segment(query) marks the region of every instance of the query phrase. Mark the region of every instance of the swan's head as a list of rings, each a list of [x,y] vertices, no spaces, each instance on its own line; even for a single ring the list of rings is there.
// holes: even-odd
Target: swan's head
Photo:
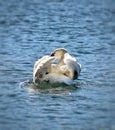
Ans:
[[[51,53],[51,56],[55,56],[53,57],[58,58],[64,57],[64,54],[69,52],[65,49],[63,48],[59,48],[55,50]]]

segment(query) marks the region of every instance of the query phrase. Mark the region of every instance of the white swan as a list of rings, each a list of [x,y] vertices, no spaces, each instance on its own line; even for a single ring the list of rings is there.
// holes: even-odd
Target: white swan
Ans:
[[[51,53],[51,56],[45,56],[40,59],[34,64],[33,81],[36,82],[45,82],[56,83],[54,82],[64,83],[68,85],[69,85],[73,84],[73,80],[77,78],[80,73],[81,67],[81,65],[74,59],[76,58],[71,57],[67,51],[68,50],[62,49],[64,48],[61,48],[57,49]],[[59,62],[54,64],[54,63],[57,58],[59,61]]]

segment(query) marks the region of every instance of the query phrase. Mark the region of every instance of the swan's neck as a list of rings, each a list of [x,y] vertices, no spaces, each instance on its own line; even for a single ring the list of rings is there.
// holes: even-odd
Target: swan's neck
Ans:
[[[58,64],[59,65],[63,65],[64,63],[63,58],[64,60],[64,56],[62,56],[59,61]]]

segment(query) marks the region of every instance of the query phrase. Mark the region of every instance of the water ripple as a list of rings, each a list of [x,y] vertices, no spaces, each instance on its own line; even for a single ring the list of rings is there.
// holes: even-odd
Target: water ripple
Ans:
[[[115,2],[111,0],[102,1],[98,0],[94,1],[90,0],[71,0],[73,1],[65,0],[35,0],[31,1],[23,0],[24,1],[16,0],[7,0],[3,1],[1,0],[0,3],[1,7],[0,8],[0,86],[1,90],[0,95],[0,117],[0,129],[5,130],[7,129],[12,130],[15,128],[15,130],[22,129],[26,130],[41,129],[54,129],[58,130],[62,129],[91,129],[95,130],[100,129],[105,129],[115,130],[115,118],[114,114],[115,106],[114,95],[115,84],[114,80],[115,74],[114,68],[115,64],[115,41],[115,18],[114,16],[115,10],[114,6]],[[33,70],[33,66],[36,60],[37,60],[43,56],[51,53],[49,52],[59,47],[65,47],[82,65],[82,70],[78,80],[74,81],[77,88],[64,88],[60,86],[43,90],[44,89],[39,89],[31,82]]]

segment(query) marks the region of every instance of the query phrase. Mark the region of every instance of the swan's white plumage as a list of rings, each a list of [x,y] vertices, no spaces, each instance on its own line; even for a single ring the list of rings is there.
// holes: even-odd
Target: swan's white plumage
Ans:
[[[42,58],[35,62],[34,66],[33,79],[34,82],[39,81],[40,81],[45,77],[46,73],[50,73],[51,71],[51,66],[52,62],[54,59],[54,57],[46,56],[42,57]]]
[[[72,85],[73,84],[73,80],[72,80],[68,77],[62,74],[56,73],[50,73],[48,74],[41,80],[44,81],[52,83],[56,83],[56,82],[60,83],[64,83],[68,85]]]
[[[79,75],[81,70],[81,66],[77,61],[77,60],[70,55],[67,51],[68,50],[62,49],[64,48],[60,48],[58,49],[57,49],[53,52],[52,52],[51,56],[43,56],[42,58],[35,62],[34,66],[33,79],[34,82],[42,82],[44,81],[52,83],[58,82],[60,83],[64,83],[69,85],[73,84],[73,80],[77,78]],[[54,62],[57,58],[59,62],[55,64],[54,65]]]

